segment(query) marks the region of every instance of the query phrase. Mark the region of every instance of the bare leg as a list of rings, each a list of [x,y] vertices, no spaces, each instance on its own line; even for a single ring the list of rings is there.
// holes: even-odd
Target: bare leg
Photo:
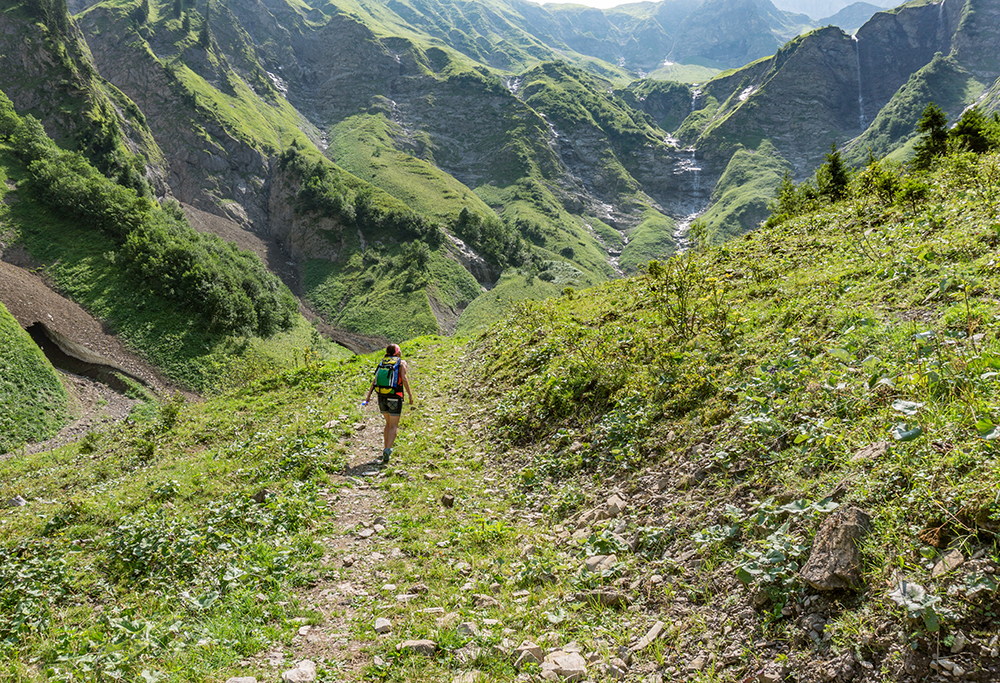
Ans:
[[[397,434],[400,417],[399,415],[391,415],[385,414],[386,423],[384,429],[383,437],[384,449],[392,448]]]

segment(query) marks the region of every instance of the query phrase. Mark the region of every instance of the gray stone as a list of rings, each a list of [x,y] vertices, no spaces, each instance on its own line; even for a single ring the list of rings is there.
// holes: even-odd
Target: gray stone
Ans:
[[[316,680],[316,664],[310,660],[302,660],[296,664],[295,668],[283,673],[282,678],[283,683],[310,683]]]
[[[391,631],[392,627],[391,621],[388,618],[380,617],[376,619],[374,627],[375,631],[379,634],[383,634],[387,633]]]
[[[943,555],[933,567],[931,573],[932,577],[936,578],[946,574],[964,563],[965,559],[962,553],[957,549],[952,549]]]
[[[706,659],[703,655],[699,655],[689,662],[687,666],[687,670],[694,672],[699,672],[703,670],[706,664]]]
[[[517,654],[519,659],[523,655],[527,654],[534,663],[541,663],[544,657],[544,652],[540,646],[531,641],[525,640],[515,649],[515,654]]]
[[[495,598],[491,596],[483,594],[475,594],[473,597],[475,606],[480,609],[485,609],[491,607],[499,606],[499,601]]]
[[[863,511],[855,507],[844,510],[839,510],[825,520],[816,535],[809,558],[799,574],[814,589],[823,591],[859,588],[863,581],[861,571],[861,559],[858,545],[870,527],[870,517]]]
[[[474,622],[462,622],[457,626],[456,631],[459,636],[465,638],[473,638],[478,636],[480,632],[478,625]]]
[[[950,649],[952,654],[959,654],[964,650],[967,643],[967,637],[963,633],[959,632],[960,633],[956,634],[952,645]]]
[[[541,658],[535,656],[535,654],[531,651],[526,650],[519,653],[514,663],[515,669],[520,670],[526,665],[531,664],[537,665],[541,663]]]
[[[881,441],[864,447],[855,454],[851,459],[853,463],[861,463],[870,461],[874,462],[883,459],[889,453],[890,447],[889,442]]]
[[[257,683],[257,679],[254,677],[234,677],[227,679],[226,683]]]
[[[627,507],[626,502],[621,497],[614,493],[607,501],[605,507],[608,517],[615,518],[623,514]]]
[[[617,563],[617,557],[614,553],[610,555],[595,555],[588,557],[585,561],[585,567],[588,572],[598,573],[612,569]]]
[[[444,494],[441,499],[441,504],[446,508],[454,508],[455,499],[453,495],[449,494]],[[470,671],[466,673],[471,673]]]
[[[592,590],[583,592],[576,594],[576,599],[581,601],[593,603],[614,609],[621,609],[627,606],[631,601],[629,597],[618,591],[606,589],[594,589]]]
[[[637,643],[630,650],[631,653],[639,652],[645,649],[663,634],[665,624],[661,621],[657,621]]]
[[[423,639],[419,640],[408,640],[404,641],[397,646],[399,650],[411,652],[427,656],[431,656],[435,653],[437,648],[436,643],[430,640]]]
[[[553,672],[565,682],[570,683],[583,680],[587,673],[586,660],[577,652],[568,652],[561,649],[550,653],[544,658],[542,666],[544,679],[546,670]]]

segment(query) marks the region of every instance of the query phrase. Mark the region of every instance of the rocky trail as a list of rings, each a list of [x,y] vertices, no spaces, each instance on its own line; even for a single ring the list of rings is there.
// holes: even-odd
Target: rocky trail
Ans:
[[[864,529],[863,514],[847,505],[826,517],[801,573],[814,588],[790,595],[783,605],[763,591],[748,591],[738,580],[730,561],[719,562],[703,540],[722,508],[697,451],[684,466],[664,462],[626,477],[595,477],[564,486],[575,491],[571,513],[552,513],[566,495],[553,487],[535,497],[518,492],[516,453],[491,453],[483,426],[485,410],[462,412],[468,401],[450,401],[460,390],[436,368],[422,368],[416,358],[418,406],[406,409],[392,464],[379,466],[382,420],[375,411],[332,417],[343,425],[350,461],[324,494],[332,513],[313,581],[297,593],[303,616],[295,636],[243,661],[244,674],[226,683],[383,680],[464,683],[495,681],[723,681],[748,683],[954,680],[997,681],[997,643],[992,630],[962,633],[931,656],[909,647],[892,620],[867,624],[868,639],[856,643],[850,615],[859,608],[859,595],[836,583],[860,568],[853,528]],[[999,568],[982,554],[955,562],[949,582],[956,585],[972,574],[994,574]],[[778,500],[791,502],[795,492],[784,492]],[[872,586],[870,590],[883,594],[892,587]]]

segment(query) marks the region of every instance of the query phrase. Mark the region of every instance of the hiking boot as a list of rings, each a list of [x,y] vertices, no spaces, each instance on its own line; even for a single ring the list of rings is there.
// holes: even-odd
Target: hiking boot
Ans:
[[[382,453],[382,464],[389,464],[390,458],[392,452],[392,448],[385,448]]]

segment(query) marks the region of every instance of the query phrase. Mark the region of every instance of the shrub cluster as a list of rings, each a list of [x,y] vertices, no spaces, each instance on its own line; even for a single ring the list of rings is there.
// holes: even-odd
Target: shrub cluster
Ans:
[[[452,225],[452,231],[472,247],[486,260],[502,268],[523,265],[528,259],[528,249],[523,239],[514,229],[495,216],[484,217],[465,207]]]
[[[0,94],[0,137],[9,137],[16,153],[29,169],[23,186],[63,217],[89,224],[108,236],[120,247],[125,267],[156,293],[204,317],[213,332],[268,335],[290,326],[296,309],[293,297],[274,275],[269,273],[257,257],[213,236],[198,235],[187,223],[181,211],[164,211],[153,201],[103,176],[80,153],[62,151],[50,140],[39,122],[31,116],[19,118],[8,99]]]
[[[909,166],[895,166],[870,154],[867,166],[855,174],[845,167],[835,144],[826,156],[826,162],[816,170],[815,177],[796,185],[787,172],[777,193],[768,206],[770,215],[764,224],[768,227],[774,227],[793,217],[805,215],[826,205],[852,197],[870,197],[884,204],[897,203],[914,207],[925,197],[929,186],[925,177],[941,159],[965,153],[982,154],[1000,149],[1000,113],[988,116],[975,107],[965,111],[949,130],[946,114],[933,103],[929,103],[916,127],[921,136],[914,148],[914,157]]]
[[[394,234],[402,240],[420,240],[433,249],[440,247],[444,239],[444,233],[440,226],[429,221],[424,216],[413,211],[386,210],[376,204],[370,188],[352,188],[346,183],[343,175],[337,172],[323,159],[312,161],[302,153],[302,148],[296,140],[282,154],[279,160],[280,167],[298,179],[299,185],[295,207],[299,213],[312,213],[336,219],[346,226],[359,229],[374,234]]]

